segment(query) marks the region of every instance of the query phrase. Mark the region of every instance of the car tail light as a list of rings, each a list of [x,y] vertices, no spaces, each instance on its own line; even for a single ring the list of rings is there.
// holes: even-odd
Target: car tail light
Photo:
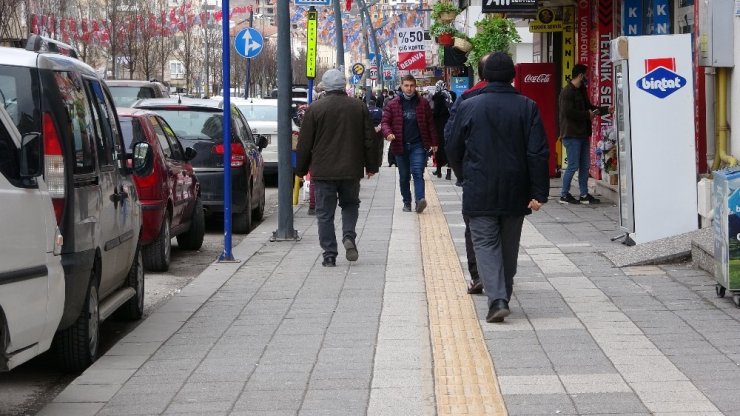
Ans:
[[[44,112],[42,120],[42,127],[44,142],[44,175],[52,201],[57,221],[57,224],[61,222],[65,199],[65,171],[62,147],[58,133],[50,113]]]
[[[159,181],[159,177],[155,163],[155,168],[151,174],[147,176],[142,176],[136,177],[137,190],[139,193],[139,197],[145,199],[155,199],[158,197],[157,190],[157,186]]]
[[[246,153],[242,145],[238,143],[231,143],[231,167],[239,167],[244,166],[246,158]],[[223,155],[224,151],[224,147],[223,144],[218,144],[213,147],[213,153],[217,155]]]

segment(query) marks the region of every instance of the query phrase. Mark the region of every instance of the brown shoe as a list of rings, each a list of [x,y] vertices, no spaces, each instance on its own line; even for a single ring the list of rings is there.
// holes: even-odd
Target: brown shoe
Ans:
[[[482,282],[478,279],[476,280],[472,280],[467,290],[468,295],[469,294],[479,294],[483,293],[483,286]]]

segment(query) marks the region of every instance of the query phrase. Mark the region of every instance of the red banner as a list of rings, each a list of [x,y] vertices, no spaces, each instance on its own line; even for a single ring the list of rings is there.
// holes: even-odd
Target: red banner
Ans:
[[[426,55],[425,51],[415,51],[411,52],[398,52],[398,62],[397,66],[399,70],[424,70],[426,67]]]
[[[592,104],[598,106],[606,106],[611,107],[613,103],[613,79],[612,64],[610,60],[610,42],[612,38],[613,24],[613,0],[598,0],[595,10],[593,37],[596,41],[592,43],[593,47],[592,52],[589,79],[589,93]],[[593,132],[591,139],[591,165],[590,172],[591,176],[597,179],[601,179],[601,170],[594,152],[602,138],[602,131],[610,127],[612,123],[612,114],[607,114],[600,117],[595,117],[592,124]]]

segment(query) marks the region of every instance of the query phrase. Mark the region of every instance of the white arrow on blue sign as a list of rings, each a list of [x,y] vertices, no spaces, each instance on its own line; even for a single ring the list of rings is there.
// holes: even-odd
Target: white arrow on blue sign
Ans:
[[[295,5],[310,6],[327,6],[331,5],[331,0],[294,0]]]
[[[262,34],[254,28],[245,28],[237,33],[234,43],[234,47],[239,54],[247,58],[254,58],[262,51],[264,40]]]

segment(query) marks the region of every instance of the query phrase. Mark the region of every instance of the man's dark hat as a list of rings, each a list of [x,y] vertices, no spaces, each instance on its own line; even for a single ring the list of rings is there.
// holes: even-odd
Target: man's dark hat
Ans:
[[[501,52],[495,52],[490,55],[485,62],[484,71],[484,78],[490,82],[500,81],[505,82],[511,82],[515,75],[515,68],[512,59],[508,54]]]

